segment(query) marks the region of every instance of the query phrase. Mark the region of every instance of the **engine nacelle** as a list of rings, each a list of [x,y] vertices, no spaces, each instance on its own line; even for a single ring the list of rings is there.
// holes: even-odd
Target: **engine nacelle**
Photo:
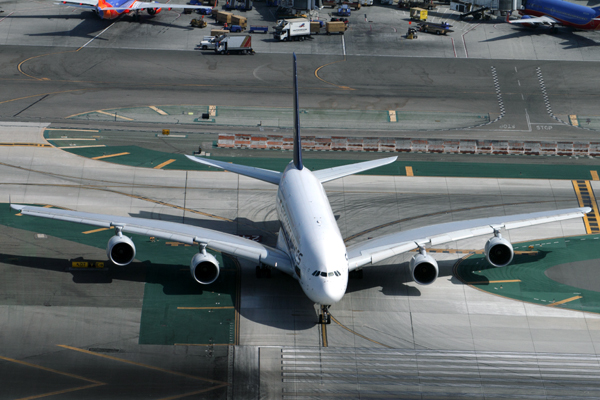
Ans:
[[[206,252],[199,252],[191,259],[190,270],[192,276],[198,283],[207,285],[213,283],[218,278],[220,270],[218,262],[213,255]]]
[[[499,235],[493,237],[487,241],[485,247],[485,251],[486,257],[489,263],[495,267],[503,267],[507,265],[512,261],[514,254],[513,248],[510,242]]]
[[[128,237],[120,235],[114,235],[109,241],[107,245],[107,255],[111,261],[115,264],[119,266],[124,266],[130,264],[134,260],[136,253],[136,249],[132,240]]]
[[[421,253],[418,253],[410,259],[409,265],[413,279],[417,283],[423,285],[428,285],[434,282],[438,276],[439,271],[437,261],[429,255]]]
[[[147,11],[149,15],[155,15],[161,12],[162,10],[162,8],[147,8]]]

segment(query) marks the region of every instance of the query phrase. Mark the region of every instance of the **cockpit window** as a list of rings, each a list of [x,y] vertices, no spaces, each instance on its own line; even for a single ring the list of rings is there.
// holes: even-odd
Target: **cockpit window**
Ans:
[[[341,274],[338,270],[331,272],[315,271],[311,274],[316,277],[318,276],[327,277],[337,276],[341,276]]]

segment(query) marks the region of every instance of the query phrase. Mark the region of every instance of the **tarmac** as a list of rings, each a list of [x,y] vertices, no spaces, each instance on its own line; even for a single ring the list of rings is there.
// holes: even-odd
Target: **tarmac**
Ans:
[[[302,121],[315,109],[323,112],[317,123],[336,115],[334,127],[311,126],[306,133],[345,131],[370,115],[381,117],[393,110],[423,119],[423,124],[403,130],[369,129],[374,119],[352,131],[359,135],[470,135],[480,138],[595,139],[597,117],[594,62],[600,57],[593,33],[563,32],[554,36],[515,28],[499,21],[463,22],[442,7],[432,17],[452,20],[456,31],[449,37],[420,34],[416,41],[401,38],[409,25],[404,11],[375,5],[352,15],[351,28],[343,37],[320,35],[309,42],[280,43],[254,35],[255,56],[221,56],[194,50],[203,33],[188,27],[190,16],[164,12],[141,23],[97,20],[93,14],[41,2],[0,1],[0,78],[4,86],[0,100],[0,193],[3,252],[0,256],[0,372],[6,381],[0,397],[80,399],[131,398],[470,398],[598,398],[600,375],[596,237],[592,220],[573,220],[507,233],[517,252],[515,265],[497,269],[485,268],[478,253],[488,238],[470,239],[430,251],[440,263],[440,278],[431,286],[417,286],[406,268],[410,253],[365,269],[363,279],[351,280],[344,300],[332,307],[332,325],[316,325],[318,311],[291,277],[274,271],[270,279],[256,279],[253,264],[221,255],[223,270],[218,282],[206,288],[191,282],[188,263],[196,248],[134,236],[139,255],[129,267],[118,268],[107,263],[104,247],[112,231],[15,215],[6,204],[12,202],[175,221],[246,235],[272,245],[278,228],[273,200],[276,187],[244,177],[186,164],[183,156],[199,149],[218,159],[277,170],[289,162],[290,152],[218,149],[211,146],[220,132],[262,132],[255,119],[266,112],[265,120],[288,119],[291,89],[290,52],[299,53]],[[596,204],[598,162],[595,158],[403,154],[400,161],[387,168],[325,184],[340,229],[349,244],[399,230],[462,219],[580,206],[586,201]],[[376,158],[378,154],[306,152],[306,164],[315,169]],[[470,121],[457,120],[458,131],[433,131],[445,125],[430,116],[467,114],[502,120],[474,132],[464,129]],[[194,120],[211,104],[222,110],[225,123],[210,126]],[[261,24],[273,23],[269,9],[258,3],[247,15]],[[588,130],[562,123],[571,114],[590,125]],[[267,130],[289,133],[286,121]],[[162,128],[171,128],[170,138],[161,136]],[[166,117],[148,106],[169,111]]]

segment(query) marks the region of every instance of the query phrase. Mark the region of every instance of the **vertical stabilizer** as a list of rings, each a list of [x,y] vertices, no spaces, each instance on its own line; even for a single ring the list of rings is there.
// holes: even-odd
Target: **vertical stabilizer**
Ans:
[[[300,133],[299,111],[298,100],[298,82],[297,75],[296,56],[294,52],[293,57],[293,65],[294,87],[294,114],[293,137],[294,141],[293,156],[293,160],[295,167],[299,170],[303,170],[302,157],[302,151]]]

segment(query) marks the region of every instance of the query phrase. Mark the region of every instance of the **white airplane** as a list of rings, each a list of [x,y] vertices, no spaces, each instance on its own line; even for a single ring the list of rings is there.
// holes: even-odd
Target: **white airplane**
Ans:
[[[91,10],[95,12],[101,19],[114,19],[124,14],[134,13],[134,17],[139,18],[139,11],[146,10],[151,15],[158,14],[163,8],[168,10],[177,9],[197,9],[209,12],[213,7],[181,4],[174,4],[160,3],[155,1],[145,2],[134,0],[65,0],[56,2],[55,4]]]
[[[189,244],[198,244],[200,251],[191,259],[190,270],[192,276],[199,284],[212,284],[219,276],[219,264],[211,254],[206,252],[206,247],[257,262],[257,275],[274,267],[296,278],[307,297],[321,306],[320,323],[330,323],[329,307],[342,299],[345,293],[350,272],[414,249],[419,251],[408,263],[414,281],[424,286],[433,283],[438,275],[438,264],[426,251],[427,246],[442,244],[482,235],[493,235],[485,245],[486,256],[491,265],[498,267],[506,266],[512,261],[514,253],[511,243],[501,236],[500,231],[581,217],[592,210],[588,207],[556,210],[445,223],[391,234],[346,247],[323,187],[323,183],[394,162],[398,157],[392,157],[315,171],[311,171],[303,166],[301,149],[296,62],[294,53],[294,138],[293,159],[283,172],[268,170],[189,156],[191,160],[277,185],[276,208],[281,226],[275,248],[233,235],[194,226],[171,222],[11,204],[12,208],[24,214],[115,229],[115,234],[108,242],[107,255],[114,264],[125,267],[135,259],[136,251],[133,241],[122,233],[130,233],[157,237]]]

